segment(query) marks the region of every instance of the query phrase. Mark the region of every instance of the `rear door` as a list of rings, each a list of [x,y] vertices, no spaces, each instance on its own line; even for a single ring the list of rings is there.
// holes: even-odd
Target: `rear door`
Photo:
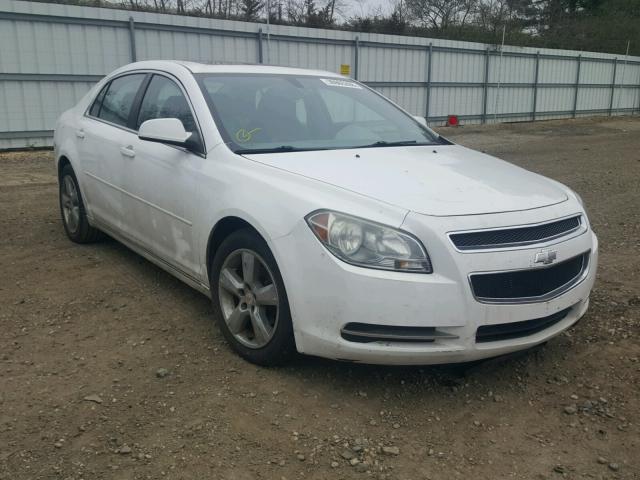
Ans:
[[[147,76],[147,73],[134,73],[120,76],[110,81],[101,91],[85,116],[81,118],[79,127],[76,134],[82,159],[84,184],[87,186],[83,192],[86,198],[90,215],[110,227],[120,230],[127,212],[123,194],[127,160],[126,152],[121,149],[123,139],[130,129],[130,118],[136,98]]]
[[[123,187],[128,194],[123,199],[126,210],[126,223],[123,227],[128,236],[132,237],[142,246],[172,265],[184,274],[197,278],[201,272],[193,230],[193,222],[200,207],[198,199],[198,175],[205,160],[204,155],[188,151],[183,148],[141,140],[131,131],[121,138],[121,148],[130,152],[124,170]],[[168,75],[154,73],[146,87],[134,125],[136,132],[143,121],[159,118],[177,118],[181,120],[186,130],[201,138],[196,119],[185,91],[176,79]]]

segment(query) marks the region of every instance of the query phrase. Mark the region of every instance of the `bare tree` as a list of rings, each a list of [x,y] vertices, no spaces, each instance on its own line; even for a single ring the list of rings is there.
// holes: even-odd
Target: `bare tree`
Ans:
[[[477,6],[478,0],[406,0],[406,8],[412,16],[421,26],[438,30],[446,30],[454,25],[464,26]]]
[[[251,21],[256,21],[259,17],[260,13],[264,6],[263,2],[260,0],[240,0],[239,4],[239,8],[241,15],[244,20]]]

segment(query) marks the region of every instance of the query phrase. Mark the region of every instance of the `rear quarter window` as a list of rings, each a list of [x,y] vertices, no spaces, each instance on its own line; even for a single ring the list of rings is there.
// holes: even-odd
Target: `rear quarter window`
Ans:
[[[105,94],[107,90],[109,85],[108,84],[103,87],[98,95],[95,99],[89,111],[89,115],[96,117],[98,116],[102,103]]]

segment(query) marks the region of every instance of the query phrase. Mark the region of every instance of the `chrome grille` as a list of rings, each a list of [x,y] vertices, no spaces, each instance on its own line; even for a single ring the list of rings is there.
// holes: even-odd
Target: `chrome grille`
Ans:
[[[482,230],[471,232],[452,233],[450,236],[452,243],[460,250],[470,250],[511,247],[545,242],[571,233],[579,229],[581,225],[581,215],[571,217],[538,225],[489,230]]]

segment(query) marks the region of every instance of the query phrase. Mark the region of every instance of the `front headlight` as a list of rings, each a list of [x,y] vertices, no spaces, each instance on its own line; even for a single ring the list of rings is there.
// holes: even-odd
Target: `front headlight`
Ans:
[[[421,273],[432,273],[432,266],[426,250],[418,240],[409,234],[393,228],[341,213],[330,211],[316,211],[307,216],[306,220],[311,229],[319,240],[333,255],[346,262],[353,265],[377,269]]]

